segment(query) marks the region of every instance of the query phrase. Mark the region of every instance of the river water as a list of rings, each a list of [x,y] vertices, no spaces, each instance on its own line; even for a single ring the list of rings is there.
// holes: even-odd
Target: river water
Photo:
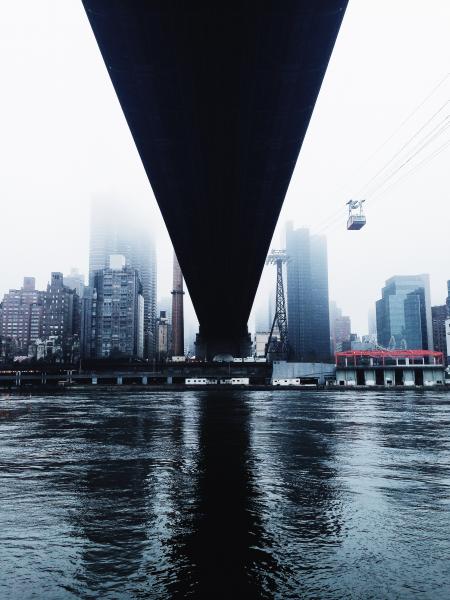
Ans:
[[[333,598],[450,598],[450,395],[443,392],[330,392],[268,391],[128,392],[116,389],[112,391],[67,392],[62,395],[5,398],[0,403],[0,599],[104,599],[179,598]]]

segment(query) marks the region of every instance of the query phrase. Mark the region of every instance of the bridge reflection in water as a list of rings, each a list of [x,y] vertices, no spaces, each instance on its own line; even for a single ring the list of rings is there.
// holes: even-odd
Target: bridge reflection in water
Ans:
[[[30,398],[12,397],[4,401],[10,408],[7,418],[1,420],[0,521],[3,543],[0,547],[0,597],[65,599],[70,598],[281,598],[405,597],[449,598],[448,576],[450,521],[448,509],[448,483],[450,476],[450,406],[445,392],[378,393],[206,391],[178,393],[125,392],[116,389],[108,393],[101,391]]]

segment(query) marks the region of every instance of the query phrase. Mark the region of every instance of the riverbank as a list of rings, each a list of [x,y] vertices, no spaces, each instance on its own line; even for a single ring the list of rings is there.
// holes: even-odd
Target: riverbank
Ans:
[[[5,399],[9,396],[19,396],[39,394],[62,394],[67,392],[88,391],[94,392],[98,391],[147,393],[152,392],[164,393],[202,391],[214,392],[233,391],[290,391],[315,392],[319,391],[347,393],[352,392],[393,392],[404,393],[410,391],[421,391],[425,392],[442,391],[450,391],[450,385],[420,386],[339,386],[294,385],[286,386],[265,384],[261,385],[254,384],[244,385],[211,384],[201,385],[188,385],[175,383],[162,385],[116,384],[103,384],[67,384],[63,385],[33,384],[19,386],[0,386],[0,400]]]

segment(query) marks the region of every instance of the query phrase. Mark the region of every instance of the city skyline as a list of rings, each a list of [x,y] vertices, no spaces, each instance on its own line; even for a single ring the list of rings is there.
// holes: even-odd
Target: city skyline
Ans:
[[[288,192],[271,247],[278,247],[285,220],[293,220],[296,227],[322,227],[330,216],[342,208],[342,217],[326,232],[330,253],[330,296],[351,316],[354,330],[363,334],[367,329],[367,309],[375,303],[382,284],[391,274],[430,273],[432,304],[443,302],[448,246],[445,225],[449,209],[441,189],[447,188],[447,155],[442,153],[372,204],[370,194],[366,203],[367,225],[361,232],[345,231],[345,202],[359,190],[446,99],[450,81],[446,80],[409,122],[374,156],[375,152],[447,74],[448,39],[444,32],[450,16],[449,3],[433,0],[433,10],[424,11],[421,3],[400,1],[395,3],[350,2]],[[0,58],[4,79],[3,112],[0,116],[3,133],[2,215],[7,226],[0,240],[1,255],[17,247],[13,260],[3,264],[0,273],[0,295],[20,286],[23,275],[34,275],[40,289],[47,284],[47,273],[56,269],[67,274],[73,265],[88,274],[89,200],[97,194],[112,194],[139,201],[149,212],[156,232],[158,249],[158,289],[171,291],[171,244],[151,190],[80,3],[47,1],[40,5],[29,3],[27,12],[12,4],[3,15]],[[435,214],[440,215],[429,233],[422,226],[431,197]],[[259,293],[267,294],[274,282],[267,270],[263,274]],[[417,240],[433,246],[433,255],[417,251]],[[344,277],[350,255],[356,277]],[[185,312],[187,321],[194,312],[186,294]],[[78,92],[86,86],[91,90],[89,101]],[[399,49],[397,32],[402,29],[402,45]],[[403,28],[405,12],[408,16],[408,28]]]
[[[450,0],[318,0],[178,3],[149,0],[25,0],[3,3],[0,22],[0,165],[0,449],[1,599],[54,598],[262,598],[450,598],[447,557],[449,553],[450,369],[449,171],[450,141]]]

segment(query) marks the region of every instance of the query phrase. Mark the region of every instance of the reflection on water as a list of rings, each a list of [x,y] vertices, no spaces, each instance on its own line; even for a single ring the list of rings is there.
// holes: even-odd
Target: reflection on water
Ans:
[[[233,392],[135,393],[94,391],[79,394],[4,400],[0,408],[20,408],[13,418],[0,420],[0,534],[0,597],[17,598],[297,598],[449,598],[450,590],[447,576],[450,559],[450,398],[444,393],[365,393]]]

